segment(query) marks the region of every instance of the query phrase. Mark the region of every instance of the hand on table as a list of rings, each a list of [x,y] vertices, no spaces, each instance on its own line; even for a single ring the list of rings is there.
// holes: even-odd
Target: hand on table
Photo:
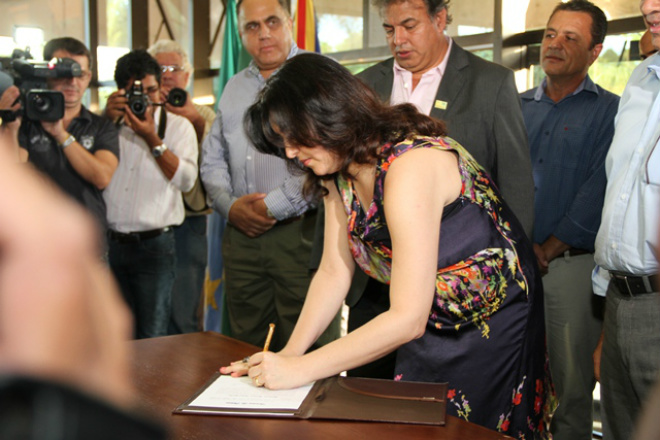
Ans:
[[[219,371],[223,374],[229,374],[233,377],[239,377],[247,375],[251,378],[255,386],[263,386],[268,389],[274,390],[281,389],[293,389],[309,383],[313,381],[305,376],[300,368],[301,364],[301,357],[297,356],[286,356],[271,352],[257,352],[248,358],[240,361],[232,362],[229,366],[221,367]]]

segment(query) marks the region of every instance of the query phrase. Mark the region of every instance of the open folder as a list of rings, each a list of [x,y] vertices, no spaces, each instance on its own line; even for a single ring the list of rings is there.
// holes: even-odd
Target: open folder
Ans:
[[[445,425],[447,383],[410,382],[334,376],[294,390],[280,390],[274,391],[254,386],[248,377],[236,378],[216,373],[200,390],[187,401],[176,408],[173,412],[179,414],[211,414],[236,416],[309,418],[439,425]]]

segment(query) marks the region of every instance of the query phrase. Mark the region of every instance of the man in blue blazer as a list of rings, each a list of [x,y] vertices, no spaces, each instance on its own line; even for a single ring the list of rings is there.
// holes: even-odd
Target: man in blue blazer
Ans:
[[[372,0],[373,5],[380,10],[386,35],[393,57],[363,71],[358,76],[376,91],[384,101],[394,104],[409,102],[415,104],[421,112],[446,122],[449,135],[463,145],[490,174],[497,184],[504,199],[516,215],[530,238],[533,224],[534,186],[526,131],[512,71],[506,68],[484,60],[464,50],[444,34],[446,26],[451,20],[447,9],[449,0]],[[355,329],[389,307],[388,287],[366,277],[361,272],[356,274],[347,302],[350,307],[348,331]],[[392,377],[395,354],[350,372],[351,375],[373,377]]]

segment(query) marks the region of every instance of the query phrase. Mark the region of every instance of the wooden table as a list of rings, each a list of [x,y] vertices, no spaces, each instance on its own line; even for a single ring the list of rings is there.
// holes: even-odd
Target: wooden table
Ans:
[[[308,440],[329,439],[333,440],[354,439],[389,439],[490,440],[511,439],[506,436],[448,415],[446,425],[442,427],[383,423],[323,421],[317,420],[295,420],[287,419],[171,414],[172,410],[185,401],[204,384],[219,367],[254,353],[258,348],[213,332],[204,332],[140,340],[131,342],[134,353],[133,369],[139,396],[139,405],[148,414],[170,427],[173,439],[228,439],[260,439]]]

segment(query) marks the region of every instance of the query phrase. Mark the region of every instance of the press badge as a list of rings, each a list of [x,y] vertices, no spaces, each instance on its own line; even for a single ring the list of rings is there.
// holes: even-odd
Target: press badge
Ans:
[[[81,135],[79,142],[85,149],[89,150],[93,147],[94,143],[94,137],[90,135],[83,135],[82,137]]]

